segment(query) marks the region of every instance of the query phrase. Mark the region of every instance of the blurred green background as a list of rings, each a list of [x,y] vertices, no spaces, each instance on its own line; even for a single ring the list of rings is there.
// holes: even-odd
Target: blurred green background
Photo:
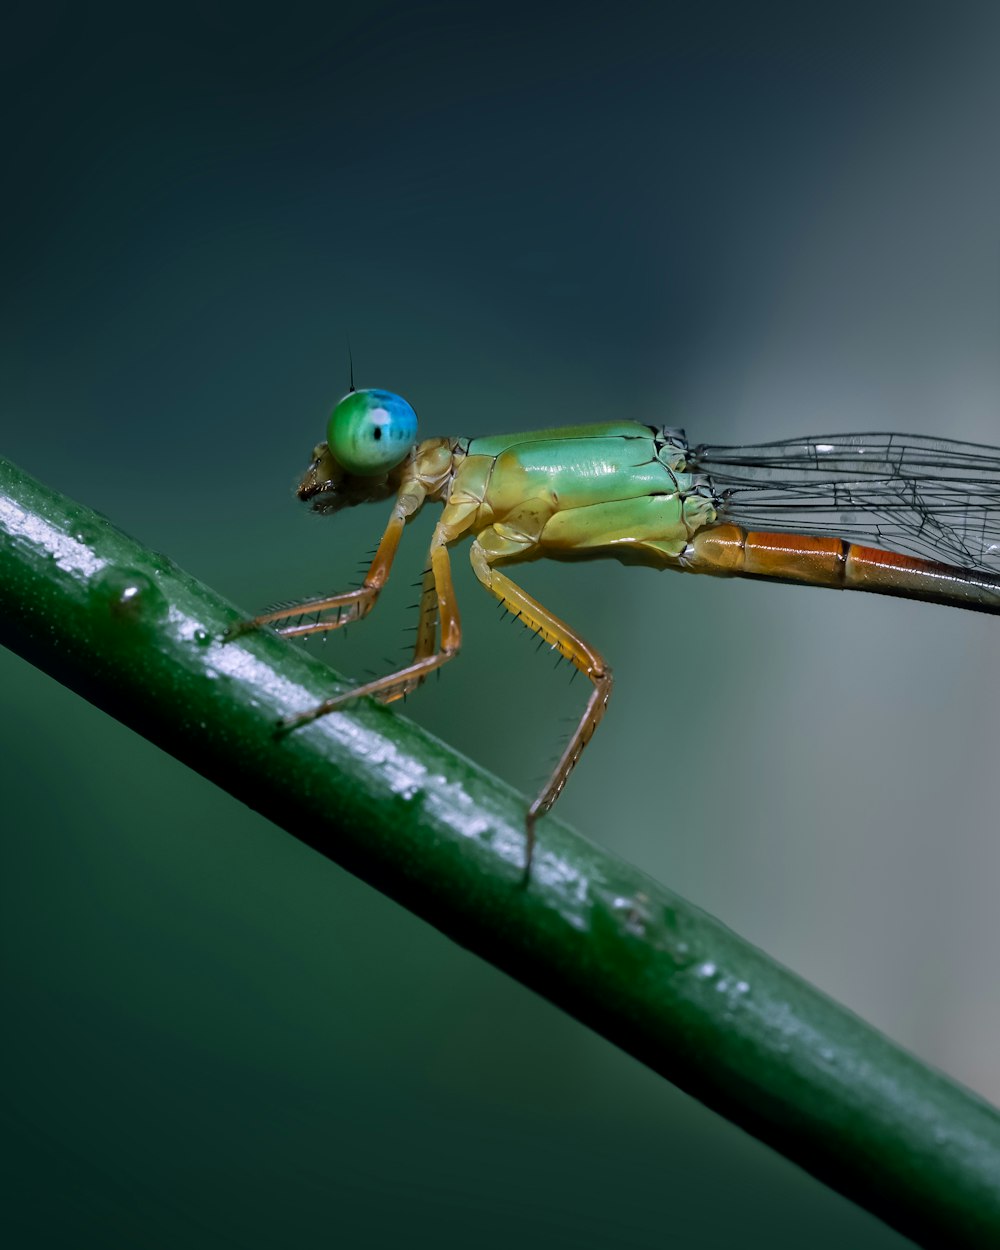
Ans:
[[[357,383],[399,389],[417,408],[424,432],[473,434],[624,416],[685,426],[697,443],[888,427],[1000,443],[1000,13],[992,3],[305,5],[12,6],[2,46],[4,180],[0,352],[0,452],[170,556],[244,607],[345,585],[382,528],[385,508],[317,519],[297,507],[290,490],[346,381],[345,337],[352,335]],[[22,1246],[356,1246],[899,1247],[907,1242],[9,654],[1,654],[4,1244]],[[990,618],[864,596],[677,577],[595,564],[526,568],[522,581],[606,653],[619,679],[611,710],[560,804],[560,815],[702,905],[921,1056],[995,1101],[1000,1099],[1000,840],[996,833],[997,625]],[[406,713],[528,791],[545,772],[583,693],[497,616],[460,558],[457,584],[468,635],[464,654]],[[400,570],[374,617],[325,649],[335,666],[357,676],[397,655],[432,516],[412,527]]]

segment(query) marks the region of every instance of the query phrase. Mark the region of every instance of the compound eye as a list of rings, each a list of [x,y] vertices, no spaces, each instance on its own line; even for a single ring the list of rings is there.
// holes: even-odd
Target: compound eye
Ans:
[[[330,416],[328,426],[328,444],[331,452],[348,473],[358,476],[378,476],[386,473],[405,458],[416,441],[417,419],[414,410],[404,398],[386,390],[367,389],[351,392],[340,400]]]

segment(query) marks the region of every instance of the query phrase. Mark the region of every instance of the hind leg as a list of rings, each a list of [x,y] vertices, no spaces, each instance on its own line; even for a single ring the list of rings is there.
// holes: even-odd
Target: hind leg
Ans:
[[[472,546],[470,559],[477,578],[513,615],[574,665],[593,685],[586,707],[564,751],[544,786],[529,808],[526,819],[525,881],[529,877],[534,849],[536,819],[550,809],[562,791],[571,773],[604,714],[612,689],[612,673],[604,658],[569,626],[538,602],[496,567],[501,563],[525,558],[535,544],[521,536],[511,537],[492,527],[479,534]]]

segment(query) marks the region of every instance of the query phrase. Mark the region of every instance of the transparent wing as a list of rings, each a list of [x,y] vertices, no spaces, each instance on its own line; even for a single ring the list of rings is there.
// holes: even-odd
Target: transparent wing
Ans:
[[[708,475],[717,499],[719,519],[751,529],[833,536],[966,569],[1000,572],[1000,448],[932,437],[881,433],[865,433],[786,440],[746,446],[701,445],[687,452],[687,469]]]

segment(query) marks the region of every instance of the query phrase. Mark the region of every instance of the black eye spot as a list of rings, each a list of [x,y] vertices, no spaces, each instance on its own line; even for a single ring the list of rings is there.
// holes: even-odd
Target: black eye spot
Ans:
[[[373,432],[373,436],[376,441],[380,440],[382,436],[382,430],[381,426],[375,426]]]

